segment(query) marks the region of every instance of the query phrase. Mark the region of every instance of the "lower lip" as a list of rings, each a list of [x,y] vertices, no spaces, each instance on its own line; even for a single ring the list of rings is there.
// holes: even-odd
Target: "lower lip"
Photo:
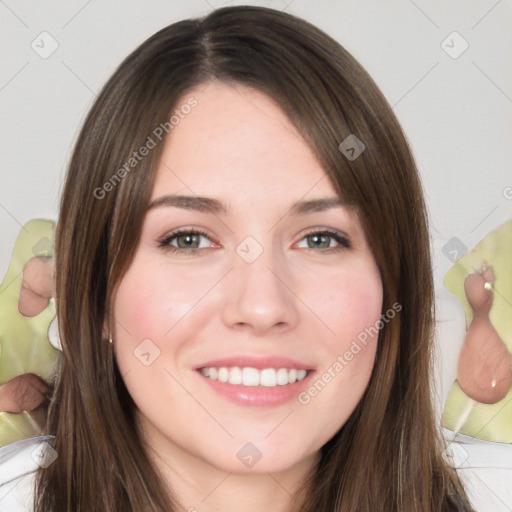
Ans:
[[[278,406],[297,398],[298,394],[301,393],[308,385],[315,371],[309,371],[305,378],[292,384],[280,385],[274,387],[234,385],[217,381],[204,376],[197,370],[199,377],[215,391],[238,405],[249,406]]]

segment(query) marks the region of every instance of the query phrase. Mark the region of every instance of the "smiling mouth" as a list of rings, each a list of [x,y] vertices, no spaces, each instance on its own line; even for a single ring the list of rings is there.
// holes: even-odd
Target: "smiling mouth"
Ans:
[[[308,370],[291,368],[271,368],[259,369],[251,367],[235,367],[207,367],[199,368],[198,371],[205,377],[212,380],[224,383],[249,387],[265,387],[269,388],[289,385],[302,380],[310,373]]]

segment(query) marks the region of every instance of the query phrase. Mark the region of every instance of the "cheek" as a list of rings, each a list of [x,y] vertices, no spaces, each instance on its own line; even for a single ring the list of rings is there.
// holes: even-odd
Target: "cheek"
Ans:
[[[128,391],[140,410],[149,417],[167,407],[171,398],[179,395],[180,389],[170,375],[175,375],[175,367],[174,360],[180,352],[182,343],[179,337],[168,334],[182,320],[193,307],[202,293],[196,280],[188,278],[186,272],[179,273],[166,271],[161,264],[143,253],[139,253],[124,276],[116,294],[114,309],[114,345],[116,361]]]
[[[116,296],[115,305],[115,314],[118,336],[125,338],[128,332],[133,341],[147,338],[162,339],[174,326],[190,312],[201,297],[207,290],[207,282],[196,274],[192,280],[187,272],[170,272],[160,263],[154,261],[150,258],[141,258],[135,260],[123,279]]]
[[[381,314],[383,294],[382,289],[382,284],[378,270],[372,264],[360,270],[355,270],[351,272],[345,272],[329,280],[328,290],[314,292],[313,299],[318,306],[317,313],[319,317],[331,331],[331,336],[325,336],[325,342],[330,351],[345,351],[350,345],[352,340],[357,339],[363,340],[367,337],[369,341],[376,337],[373,327],[378,324]]]
[[[310,404],[314,407],[322,408],[329,412],[322,416],[326,419],[324,428],[333,434],[348,418],[360,400],[366,389],[372,372],[377,346],[383,298],[381,277],[375,265],[367,265],[362,268],[353,267],[352,272],[345,272],[329,281],[328,290],[324,290],[324,294],[317,293],[314,299],[319,308],[318,315],[329,328],[326,335],[322,337],[322,346],[318,349],[323,351],[322,364],[310,387],[299,398],[299,402],[305,405]]]

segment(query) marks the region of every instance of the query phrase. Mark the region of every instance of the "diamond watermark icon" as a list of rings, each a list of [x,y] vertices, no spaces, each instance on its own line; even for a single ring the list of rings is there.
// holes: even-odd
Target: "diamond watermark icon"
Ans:
[[[467,450],[459,443],[454,442],[450,442],[442,453],[443,458],[455,469],[462,467],[469,456]]]
[[[247,442],[237,453],[237,458],[248,468],[252,468],[262,457],[262,453],[252,442]]]
[[[467,253],[468,249],[465,245],[460,239],[456,237],[452,237],[442,248],[443,253],[450,261],[454,262],[461,258],[465,254]]]
[[[357,159],[361,155],[365,149],[364,143],[354,134],[351,134],[343,140],[339,145],[338,148],[340,151],[348,160],[353,161]]]
[[[42,258],[49,257],[53,254],[54,246],[53,242],[46,237],[42,237],[32,248],[32,253],[37,257],[44,257]]]
[[[470,44],[463,38],[461,34],[456,31],[452,31],[441,43],[441,48],[453,59],[457,59],[466,51]]]
[[[263,252],[263,247],[251,236],[247,236],[236,248],[236,252],[246,263],[250,264],[254,262]]]
[[[149,339],[144,339],[135,349],[133,353],[138,360],[145,366],[149,366],[159,357],[161,352],[157,345],[153,341]]]
[[[32,41],[31,46],[34,51],[43,59],[49,58],[57,49],[59,45],[57,41],[47,31],[43,31]]]
[[[31,458],[41,467],[45,469],[49,467],[58,457],[56,450],[47,442],[43,442],[36,447],[31,453]]]

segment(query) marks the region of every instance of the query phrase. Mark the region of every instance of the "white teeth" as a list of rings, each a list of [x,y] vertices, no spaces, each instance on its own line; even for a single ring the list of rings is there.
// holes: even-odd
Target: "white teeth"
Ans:
[[[276,375],[277,383],[279,385],[285,385],[289,383],[289,374],[288,370],[284,368],[279,368]]]
[[[276,370],[272,368],[268,369],[265,369],[261,371],[260,376],[260,383],[262,386],[269,387],[274,387],[277,385]]]
[[[229,378],[228,382],[234,385],[238,385],[242,384],[243,380],[242,375],[242,371],[239,367],[234,367],[229,370]]]
[[[251,387],[261,386],[266,387],[275,387],[294,383],[294,382],[303,380],[307,376],[307,371],[302,369],[298,370],[294,369],[280,368],[276,369],[272,368],[268,368],[261,370],[250,367],[239,368],[241,367],[200,368],[201,375],[220,382]]]
[[[245,386],[257,386],[260,384],[260,380],[259,371],[256,369],[248,367],[242,368],[242,384]]]
[[[221,382],[228,382],[229,376],[229,372],[227,368],[223,367],[220,367],[218,371],[218,381]]]
[[[301,369],[297,371],[297,381],[299,381],[305,378],[306,374],[307,374],[306,370]]]

